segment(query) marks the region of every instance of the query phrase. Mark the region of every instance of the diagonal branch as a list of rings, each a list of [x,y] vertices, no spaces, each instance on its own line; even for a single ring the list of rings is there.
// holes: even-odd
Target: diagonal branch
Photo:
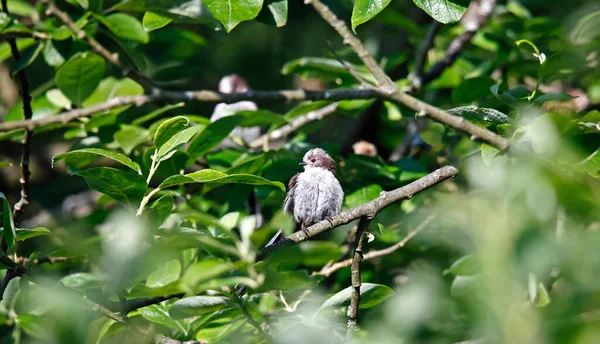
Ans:
[[[463,24],[465,31],[451,42],[448,47],[444,57],[428,70],[426,74],[420,79],[413,80],[414,87],[418,89],[423,85],[430,82],[442,74],[444,70],[452,65],[460,54],[466,47],[479,29],[486,24],[496,5],[496,0],[476,0],[471,2],[468,10],[464,17]]]
[[[319,0],[308,0],[307,3],[311,4],[326,22],[336,30],[343,40],[344,44],[349,45],[361,59],[380,85],[381,86],[375,89],[383,97],[394,102],[411,108],[422,116],[427,116],[435,121],[468,134],[471,139],[483,142],[502,150],[509,148],[509,142],[504,138],[486,129],[467,121],[462,117],[452,115],[441,109],[431,105],[400,91],[385,73],[362,44],[359,39],[355,37],[343,21],[342,21],[325,5]],[[490,2],[494,0],[481,0]]]
[[[347,210],[329,219],[317,223],[309,227],[304,231],[295,232],[279,242],[272,245],[265,249],[264,254],[265,254],[279,247],[305,241],[320,234],[337,227],[351,222],[360,218],[367,217],[374,218],[381,210],[398,201],[411,198],[415,195],[447,179],[455,177],[458,173],[458,169],[452,166],[445,166],[409,184],[391,191],[382,191],[378,197],[362,205]]]
[[[114,108],[129,105],[141,106],[148,103],[156,102],[177,103],[182,101],[189,102],[221,102],[232,103],[245,100],[258,101],[317,101],[322,100],[335,101],[349,99],[370,99],[380,97],[379,93],[373,90],[353,89],[342,89],[318,91],[301,90],[266,90],[262,91],[252,90],[246,92],[229,94],[208,90],[173,92],[175,91],[164,91],[148,95],[116,97],[111,99],[106,102],[89,107],[64,112],[56,115],[33,119],[0,123],[0,132],[21,129],[34,129],[41,126],[56,123],[66,123],[80,118],[89,117],[95,114],[107,111]]]
[[[418,49],[415,59],[415,69],[413,73],[407,77],[412,83],[414,87],[418,88],[421,86],[422,78],[424,71],[425,62],[427,58],[427,53],[433,45],[435,37],[439,31],[441,27],[441,23],[434,19],[433,22],[424,39]]]
[[[31,149],[31,139],[33,132],[26,129],[22,141],[22,147],[23,147],[20,164],[21,172],[20,183],[21,187],[20,200],[14,205],[13,216],[16,222],[19,215],[23,212],[23,208],[30,203],[29,190],[29,179],[30,175],[29,164]],[[25,120],[30,120],[32,117],[31,97],[29,88],[29,84],[24,67],[17,74],[19,80]],[[17,63],[21,58],[15,38],[13,38],[8,40],[11,50],[12,55]],[[5,14],[10,15],[6,0],[2,0],[2,10]],[[4,252],[6,252],[6,242],[3,237],[1,245]]]
[[[430,215],[417,227],[413,231],[409,232],[407,236],[397,243],[391,246],[384,249],[378,250],[373,250],[368,252],[363,256],[363,260],[372,260],[379,257],[391,254],[404,246],[421,231],[426,228],[429,223],[437,216],[433,215]],[[328,277],[335,272],[343,268],[351,266],[353,261],[352,259],[347,259],[324,267],[318,272],[313,273],[313,275],[321,275]]]
[[[151,82],[136,70],[133,71],[122,63],[117,53],[112,53],[92,37],[74,23],[67,13],[62,11],[50,0],[42,0],[42,2],[47,4],[46,15],[53,15],[61,21],[74,33],[77,38],[86,40],[94,52],[100,55],[121,70],[124,76],[132,78],[143,86],[147,90],[155,89]]]
[[[335,113],[339,104],[340,103],[333,103],[324,107],[307,113],[294,119],[292,123],[283,126],[261,136],[248,145],[252,148],[258,148],[263,146],[266,142],[284,137],[296,131],[311,122],[320,120],[329,115]]]

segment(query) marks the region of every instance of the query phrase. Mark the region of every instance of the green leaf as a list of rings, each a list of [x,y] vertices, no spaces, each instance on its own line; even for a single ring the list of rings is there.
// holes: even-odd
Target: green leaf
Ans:
[[[495,84],[494,80],[488,77],[476,77],[474,78],[466,79],[457,87],[452,91],[452,98],[455,102],[464,103],[470,103],[481,99],[491,95],[490,92],[490,87]]]
[[[379,284],[367,283],[363,283],[360,288],[361,299],[360,306],[362,309],[370,308],[384,301],[393,295],[394,291],[387,286]],[[352,289],[352,287],[348,287],[337,293],[323,303],[319,310],[330,307],[341,306],[345,306],[350,304]]]
[[[190,123],[189,119],[182,116],[178,116],[173,118],[168,119],[160,125],[155,133],[154,138],[154,142],[155,146],[159,148],[165,144],[169,139],[177,133],[185,129]]]
[[[549,294],[546,288],[543,283],[537,281],[537,277],[531,272],[528,277],[528,289],[531,303],[537,308],[547,306],[551,301]]]
[[[123,13],[114,13],[116,14],[111,14],[105,17],[100,15],[94,15],[97,19],[109,29],[112,33],[121,38],[135,41],[143,43],[148,43],[149,37],[147,32],[136,18]]]
[[[13,219],[12,215],[12,211],[8,200],[4,194],[0,191],[0,196],[3,200],[3,226],[4,230],[3,232],[3,236],[9,248],[14,247],[16,241],[16,237],[17,237]]]
[[[91,159],[93,161],[102,156],[114,160],[128,167],[142,175],[141,169],[139,165],[131,160],[130,158],[123,154],[102,149],[94,148],[86,148],[82,149],[71,151],[54,156],[52,160],[52,166],[57,161],[64,159],[68,166],[74,166],[75,170],[89,164]]]
[[[468,276],[457,276],[453,281],[450,290],[451,295],[454,297],[463,297],[473,295],[473,293],[477,291],[480,283],[481,277],[478,275],[470,275]]]
[[[181,264],[179,260],[171,260],[161,265],[154,271],[149,275],[146,282],[146,286],[150,288],[157,288],[162,287],[178,280],[181,273]]]
[[[83,52],[75,55],[65,63],[56,73],[56,82],[61,91],[75,104],[80,105],[92,94],[104,76],[105,62],[101,57],[89,52]]]
[[[231,116],[228,116],[221,118],[207,126],[190,144],[187,149],[187,151],[190,155],[193,161],[203,156],[213,148],[218,145],[221,141],[229,135],[231,131],[245,119],[245,117],[240,115],[235,115]]]
[[[481,147],[481,151],[482,159],[487,166],[490,166],[495,163],[508,163],[509,159],[507,155],[497,155],[501,151],[495,147],[482,143]]]
[[[569,101],[576,98],[568,94],[560,93],[551,93],[549,94],[545,94],[538,97],[533,101],[533,103],[539,106],[548,101],[561,101],[559,102]]]
[[[0,168],[3,167],[11,167],[12,165],[12,163],[7,161],[0,161]]]
[[[114,140],[126,154],[130,154],[137,146],[144,143],[148,141],[149,137],[149,131],[143,128],[133,125],[122,124],[121,129],[114,134]]]
[[[204,0],[203,2],[215,18],[222,23],[228,33],[240,23],[246,21],[254,19],[259,13],[263,4],[263,0],[230,0],[226,1],[218,0]]]
[[[202,127],[200,126],[194,126],[176,133],[170,138],[161,146],[158,149],[157,153],[155,153],[157,156],[157,161],[163,161],[169,159],[173,154],[190,140]]]
[[[89,4],[88,0],[68,0],[66,1],[74,5],[78,5],[82,7],[80,8],[87,9],[89,8]]]
[[[457,22],[459,21],[466,11],[467,8],[456,3],[452,1],[446,0],[412,0],[415,4],[433,18],[439,22],[445,24]]]
[[[470,121],[480,124],[488,125],[491,124],[497,125],[498,124],[512,123],[512,119],[506,115],[501,112],[494,109],[488,108],[482,108],[475,106],[464,106],[446,110],[451,114],[462,117]]]
[[[171,213],[173,209],[174,205],[174,200],[173,196],[169,195],[163,195],[158,199],[153,202],[146,210],[148,216],[156,225],[160,226],[167,218]]]
[[[46,62],[49,66],[56,68],[60,67],[65,61],[65,59],[62,55],[55,47],[52,41],[47,41],[44,46],[43,54]]]
[[[204,259],[204,260],[197,262],[189,267],[185,273],[183,279],[184,283],[189,287],[192,288],[201,283],[218,277],[234,269],[234,265],[224,261],[212,259]]]
[[[234,113],[245,117],[239,125],[241,127],[251,127],[256,126],[269,125],[273,124],[280,125],[288,124],[289,123],[282,115],[271,112],[267,110],[258,110],[254,111],[241,111]]]
[[[392,0],[357,0],[354,4],[351,20],[352,26],[352,30],[356,32],[355,30],[357,26],[366,22],[370,20],[382,11]]]
[[[43,322],[41,318],[35,315],[31,314],[19,314],[16,319],[16,325],[20,328],[26,333],[30,336],[38,339],[43,341],[53,337],[53,334],[45,327]]]
[[[189,297],[176,301],[172,306],[169,313],[173,319],[178,319],[210,313],[217,311],[226,307],[229,303],[227,298],[220,296],[192,296],[194,297]]]
[[[16,64],[12,67],[11,74],[14,76],[20,71],[24,69],[32,63],[33,63],[43,49],[45,44],[41,43],[36,46],[35,48],[29,49],[24,53]]]
[[[286,25],[288,17],[288,0],[265,0],[262,9],[256,19],[260,21],[269,25],[274,25],[277,27],[282,27]]]
[[[134,11],[145,12],[150,11],[157,14],[171,18],[184,19],[191,19],[195,21],[210,24],[214,24],[214,19],[201,0],[172,0],[168,1],[162,0],[126,0],[118,3],[108,10],[109,12],[116,11]]]
[[[478,272],[480,268],[475,256],[473,255],[469,255],[462,257],[456,261],[447,269],[443,271],[443,275],[451,274],[455,276],[467,276],[474,275]]]
[[[60,282],[65,286],[69,288],[74,289],[78,291],[84,291],[103,288],[107,283],[109,279],[109,275],[104,273],[97,272],[93,273],[89,273],[81,272],[68,275],[60,279]]]
[[[141,315],[146,319],[150,321],[168,326],[181,332],[185,335],[187,335],[187,332],[183,326],[178,322],[170,318],[169,312],[168,312],[163,305],[151,305],[146,307],[140,308],[138,310]]]
[[[70,110],[72,108],[72,104],[70,100],[58,89],[51,89],[46,92],[46,96],[47,100],[57,107],[66,109]]]
[[[366,203],[378,197],[381,192],[383,191],[382,187],[376,184],[374,184],[359,189],[350,194],[345,197],[345,203],[348,207],[352,208]]]
[[[51,235],[51,233],[48,229],[41,227],[37,227],[32,229],[27,229],[17,228],[16,231],[16,240],[19,241],[24,241],[31,238],[44,235]]]
[[[162,189],[177,185],[193,183],[222,184],[227,184],[234,183],[256,185],[266,185],[278,187],[285,193],[285,186],[280,182],[270,181],[261,177],[248,174],[238,174],[228,175],[218,171],[207,169],[206,169],[183,175],[178,175],[169,177],[160,184],[159,188]]]
[[[596,9],[596,10],[590,13],[583,13],[584,15],[579,18],[577,22],[572,28],[569,33],[569,39],[576,45],[583,45],[592,43],[596,39],[600,36],[600,28],[597,24],[600,20],[600,10]]]
[[[547,83],[558,79],[563,80],[571,80],[573,77],[582,73],[588,69],[586,59],[584,55],[577,51],[562,51],[546,58],[539,71],[540,82]]]
[[[147,187],[144,179],[137,173],[129,171],[124,171],[106,167],[98,167],[76,172],[75,174],[84,178],[89,187],[107,195],[121,202],[131,202],[135,203],[140,201],[146,192]]]
[[[143,17],[142,24],[143,27],[146,32],[150,32],[161,28],[167,25],[173,21],[173,19],[151,12],[146,12]]]

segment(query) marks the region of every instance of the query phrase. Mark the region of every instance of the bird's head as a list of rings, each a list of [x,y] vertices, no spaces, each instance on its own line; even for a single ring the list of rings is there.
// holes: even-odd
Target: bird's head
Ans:
[[[330,171],[335,174],[335,162],[328,153],[324,150],[320,148],[316,148],[308,151],[304,156],[302,162],[299,164],[304,167],[305,171],[308,168],[322,168]]]
[[[219,92],[228,94],[235,93],[240,93],[248,91],[249,87],[245,79],[236,74],[232,74],[224,77],[220,80],[219,87]]]

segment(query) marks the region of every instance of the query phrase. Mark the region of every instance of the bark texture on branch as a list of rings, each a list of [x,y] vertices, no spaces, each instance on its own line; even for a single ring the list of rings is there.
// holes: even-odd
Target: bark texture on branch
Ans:
[[[372,218],[368,217],[362,217],[357,229],[355,241],[355,246],[353,258],[351,260],[351,284],[352,288],[351,295],[351,302],[348,308],[347,313],[348,320],[347,324],[348,330],[359,330],[357,321],[361,296],[360,292],[361,282],[361,278],[360,265],[363,259],[363,253],[365,237],[366,237],[365,233],[368,228]]]

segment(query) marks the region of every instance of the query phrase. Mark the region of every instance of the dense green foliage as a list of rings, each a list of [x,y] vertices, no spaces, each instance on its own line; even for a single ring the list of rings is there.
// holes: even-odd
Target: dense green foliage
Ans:
[[[281,142],[269,142],[261,148],[219,146],[238,127],[260,126],[266,134],[332,102],[258,102],[259,111],[244,111],[210,123],[214,102],[160,99],[138,104],[132,102],[71,121],[36,126],[31,141],[29,205],[13,219],[12,207],[20,198],[22,128],[0,132],[0,196],[5,259],[13,259],[28,270],[9,281],[0,304],[0,337],[4,343],[143,343],[166,337],[212,343],[331,343],[345,340],[346,314],[351,295],[350,267],[341,268],[329,276],[318,273],[327,264],[351,256],[354,222],[331,230],[300,244],[283,247],[257,263],[258,251],[280,227],[289,235],[294,229],[292,218],[281,210],[288,180],[300,170],[298,163],[309,148],[324,147],[338,163],[337,174],[345,193],[344,210],[362,205],[380,194],[406,185],[445,165],[455,165],[461,173],[454,178],[386,208],[371,223],[365,253],[393,246],[426,220],[427,226],[398,251],[363,261],[359,331],[350,330],[346,341],[381,343],[451,343],[470,340],[486,343],[595,343],[599,335],[600,279],[600,103],[600,7],[593,1],[500,0],[487,22],[439,77],[412,91],[416,97],[504,137],[517,149],[504,152],[435,121],[427,120],[401,104],[376,99],[340,101],[336,113],[299,128]],[[0,43],[0,73],[0,124],[24,120],[23,100],[9,94],[20,87],[16,75],[24,70],[30,83],[34,119],[49,118],[69,110],[89,108],[123,96],[139,96],[150,92],[140,79],[168,91],[216,89],[220,77],[236,72],[256,90],[308,88],[323,90],[361,87],[348,68],[373,84],[373,75],[314,10],[300,0],[68,0],[54,3],[82,30],[120,60],[120,67],[47,10],[47,2],[8,0],[9,14],[0,13],[0,39],[16,39],[22,58],[14,59],[8,42]],[[348,24],[399,87],[410,87],[420,49],[434,21],[442,23],[425,55],[425,72],[444,56],[450,42],[466,30],[459,19],[468,15],[469,1],[429,0],[332,0],[325,3]],[[362,139],[377,146],[377,156],[354,154],[352,145]],[[409,143],[400,159],[387,159],[403,141]],[[247,294],[238,297],[233,287],[246,284]],[[419,134],[407,140],[411,125],[417,125]],[[123,316],[127,325],[105,315]],[[0,263],[3,273],[17,270]],[[248,205],[256,197],[260,211]],[[136,308],[131,302],[152,301]],[[44,261],[59,256],[53,265]]]

